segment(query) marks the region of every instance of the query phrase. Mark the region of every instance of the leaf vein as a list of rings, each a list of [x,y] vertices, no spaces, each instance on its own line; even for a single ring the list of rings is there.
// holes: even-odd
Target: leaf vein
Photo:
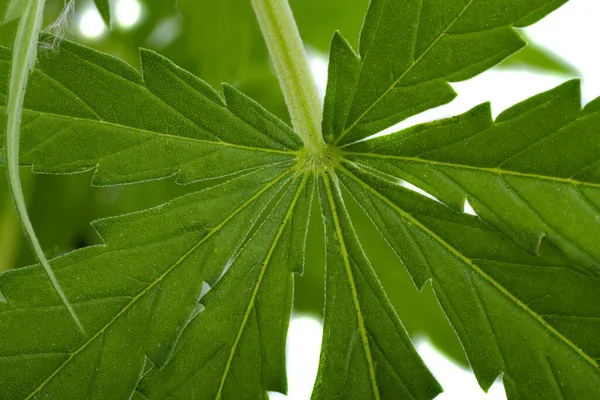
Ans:
[[[409,219],[425,233],[430,236],[441,245],[468,265],[492,286],[502,293],[505,297],[527,313],[560,341],[570,348],[583,359],[597,369],[600,368],[597,362],[585,353],[577,346],[552,326],[545,321],[539,314],[529,308],[520,300],[511,293],[478,266],[470,259],[461,253],[411,215],[399,207],[385,196],[374,190],[367,184],[348,170],[342,166],[339,166],[345,173],[370,192],[394,209],[401,215]]]
[[[286,170],[264,186],[257,193],[244,203],[218,225],[212,229],[210,233],[203,238],[158,277],[146,288],[142,291],[120,310],[118,314],[114,317],[86,342],[75,351],[71,353],[68,359],[62,364],[51,374],[35,389],[27,396],[25,400],[30,400],[68,364],[76,356],[82,351],[100,335],[102,334],[130,308],[134,304],[167,276],[202,244],[249,204],[253,202],[268,189],[290,172]]]

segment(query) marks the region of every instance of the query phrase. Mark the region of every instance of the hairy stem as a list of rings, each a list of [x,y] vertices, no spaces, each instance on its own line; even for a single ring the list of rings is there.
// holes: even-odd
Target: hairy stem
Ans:
[[[311,153],[319,153],[325,146],[322,136],[321,128],[322,106],[315,83],[309,68],[308,62],[301,38],[289,4],[287,0],[251,0],[279,80],[291,118],[293,128],[302,139],[307,150]]]
[[[34,67],[37,54],[38,37],[41,29],[45,0],[29,0],[24,13],[21,17],[14,42],[8,97],[6,107],[7,119],[5,152],[7,161],[7,171],[10,191],[23,228],[35,254],[46,273],[53,287],[81,332],[85,331],[72,306],[60,286],[36,236],[27,212],[26,205],[21,185],[19,170],[19,149],[21,120],[23,105],[29,74]]]

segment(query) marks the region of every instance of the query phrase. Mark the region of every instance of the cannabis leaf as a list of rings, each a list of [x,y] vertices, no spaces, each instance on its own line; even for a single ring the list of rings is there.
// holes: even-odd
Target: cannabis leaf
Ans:
[[[179,0],[176,6],[184,16],[181,27],[183,33],[161,52],[179,65],[196,74],[217,88],[221,82],[236,82],[239,88],[277,115],[287,119],[287,113],[274,75],[269,74],[268,57],[250,2],[245,0],[222,0],[218,2],[203,0]],[[289,0],[300,33],[305,44],[314,53],[328,52],[332,31],[339,30],[353,44],[359,33],[360,26],[369,2],[365,0]],[[577,74],[569,66],[528,39],[529,45],[506,60],[501,65],[534,67],[545,71],[572,75]],[[165,2],[146,4],[147,14],[141,24],[151,24],[153,15],[165,15]],[[131,62],[136,62],[138,41],[132,46]],[[123,34],[116,34],[119,48],[123,46]],[[141,29],[147,32],[152,30]]]
[[[356,238],[341,196],[337,178],[324,173],[319,182],[319,192],[326,233],[327,269],[325,322],[322,354],[318,378],[313,396],[318,399],[335,397],[380,398],[404,398],[427,399],[435,397],[441,389],[433,379],[426,374],[426,370],[399,324],[398,320],[385,295],[377,283],[377,279]],[[342,375],[338,369],[345,364]]]
[[[64,42],[60,51],[82,65],[91,65],[90,72],[105,75],[92,81],[103,82],[98,90],[112,82],[128,87],[122,103],[144,107],[150,117],[160,115],[163,119],[161,127],[187,126],[187,136],[176,137],[149,129],[160,122],[135,118],[119,120],[122,125],[114,125],[113,103],[95,101],[85,104],[84,100],[94,97],[94,92],[78,97],[52,77],[52,67],[61,67],[48,58],[44,75],[37,70],[32,77],[32,89],[39,85],[45,95],[47,86],[58,89],[50,93],[64,97],[52,105],[74,104],[67,115],[45,103],[44,112],[25,112],[24,131],[38,123],[54,126],[49,136],[25,150],[35,158],[39,153],[41,161],[36,168],[48,170],[49,160],[63,159],[64,163],[55,163],[54,173],[86,169],[109,151],[125,153],[128,142],[139,154],[128,156],[132,168],[128,174],[138,180],[172,175],[173,166],[187,165],[178,175],[189,180],[227,175],[231,171],[214,169],[219,157],[239,160],[235,172],[253,173],[218,188],[150,213],[154,218],[134,217],[138,227],[146,226],[148,236],[141,238],[132,224],[121,219],[97,222],[96,226],[107,245],[100,248],[90,248],[57,260],[54,267],[62,282],[67,283],[83,320],[91,324],[90,337],[85,340],[75,335],[65,335],[59,343],[48,343],[51,348],[37,348],[22,348],[7,340],[7,349],[20,355],[6,358],[7,370],[23,372],[22,367],[37,368],[20,378],[7,375],[6,395],[10,398],[18,398],[42,389],[54,393],[53,384],[77,365],[80,373],[88,362],[91,376],[105,376],[106,380],[94,378],[98,386],[92,384],[73,388],[87,388],[89,396],[108,396],[134,389],[146,354],[158,366],[167,359],[174,346],[168,340],[175,340],[196,306],[204,282],[216,282],[224,266],[233,256],[252,226],[252,219],[260,217],[260,211],[292,177],[288,170],[294,157],[272,148],[298,147],[296,136],[287,136],[282,124],[233,89],[227,90],[230,107],[226,109],[221,98],[203,83],[188,76],[152,53],[145,53],[145,78],[147,83],[154,79],[153,73],[165,75],[156,80],[171,85],[192,84],[188,91],[208,107],[212,107],[214,117],[210,132],[192,123],[176,110],[167,106],[141,85],[141,77],[116,60]],[[88,141],[97,150],[77,155],[78,163],[64,158],[63,146],[79,134],[81,144],[92,134],[103,138],[132,135],[131,142],[118,141],[103,147]],[[2,292],[12,305],[4,316],[11,316],[10,332],[15,333],[14,325],[31,319],[23,306],[13,309],[19,301],[6,283]],[[189,153],[184,162],[165,158],[165,166],[157,168],[152,146],[162,146],[167,151],[176,147],[187,148]],[[230,145],[211,133],[219,134],[223,128],[218,123],[228,120],[236,126],[234,131],[246,133],[246,145]],[[97,280],[87,277],[85,288],[78,283],[69,286],[69,280],[80,278],[66,274],[72,263],[89,272],[96,270]],[[196,262],[186,261],[199,251],[215,247],[215,241],[231,250],[214,250],[214,256],[202,255],[203,276],[197,277]],[[32,313],[41,303],[60,316],[61,310],[51,306],[55,299],[46,292],[41,298],[29,303]],[[94,181],[105,184],[124,181],[102,172],[112,164],[101,162]],[[64,330],[64,320],[50,317],[53,322],[44,320],[46,331]],[[136,343],[128,356],[121,347],[130,340]],[[170,310],[174,300],[181,301],[180,314]],[[88,61],[95,56],[108,70],[101,69]],[[121,369],[114,369],[110,357],[119,357]],[[281,332],[285,333],[289,315],[283,314]],[[130,81],[110,71],[129,72]],[[131,336],[131,323],[137,327],[140,337]],[[195,218],[186,202],[192,203],[198,214]],[[216,268],[212,273],[207,264],[212,258]],[[168,276],[173,280],[173,287],[162,281]],[[252,124],[259,125],[266,134],[255,131]],[[182,264],[189,265],[192,270],[187,276]],[[176,267],[178,278],[171,278],[170,272]],[[114,270],[115,262],[124,269],[120,273]],[[225,205],[227,195],[231,195],[230,208]],[[173,223],[173,231],[168,231],[166,221]],[[106,358],[105,365],[98,358],[101,353]],[[151,326],[152,317],[161,324]],[[181,226],[180,221],[188,221],[189,227]],[[30,380],[31,375],[36,377],[35,387]],[[207,98],[195,88],[206,91]],[[31,365],[32,357],[40,360]],[[265,145],[252,149],[252,144]],[[86,395],[78,391],[74,397]],[[12,336],[17,343],[20,336]],[[179,212],[167,212],[171,208]]]
[[[371,1],[360,36],[359,55],[355,54],[346,40],[339,33],[333,37],[330,54],[330,71],[324,111],[323,133],[326,141],[341,146],[367,137],[424,110],[449,102],[456,96],[449,83],[468,79],[498,63],[526,44],[513,27],[528,26],[562,4],[567,0],[501,1],[454,0],[450,1]]]
[[[116,60],[66,42],[61,45],[60,54],[49,53],[41,55],[38,69],[31,78],[30,99],[49,92],[48,88],[54,88],[51,95],[64,96],[62,101],[31,103],[24,115],[23,136],[35,130],[37,139],[23,147],[22,161],[32,163],[35,171],[56,172],[82,171],[98,164],[93,183],[106,185],[169,176],[178,171],[178,180],[186,182],[201,179],[219,178],[235,172],[242,177],[198,195],[193,201],[195,207],[214,218],[214,207],[222,207],[220,212],[224,212],[222,221],[208,224],[203,216],[191,216],[188,207],[178,217],[164,210],[175,206],[166,206],[150,213],[162,216],[160,222],[146,221],[145,214],[97,222],[95,226],[106,243],[106,247],[86,249],[56,260],[53,266],[62,282],[66,283],[72,297],[77,300],[75,306],[85,324],[93,324],[87,330],[91,336],[85,341],[75,335],[63,336],[63,347],[53,344],[51,349],[20,349],[19,355],[10,354],[11,370],[20,371],[28,366],[31,357],[49,357],[48,364],[36,362],[37,369],[19,377],[11,376],[11,384],[6,386],[9,397],[19,398],[21,394],[52,393],[58,390],[54,385],[70,373],[71,365],[88,365],[91,369],[87,377],[108,374],[104,379],[93,378],[87,393],[96,395],[126,391],[135,387],[146,354],[156,366],[162,366],[170,357],[179,334],[185,325],[187,335],[201,335],[211,341],[214,335],[206,335],[206,324],[199,323],[211,315],[211,303],[222,312],[245,315],[230,343],[231,351],[218,351],[226,362],[220,371],[216,365],[214,343],[207,352],[206,360],[214,370],[222,375],[222,384],[214,388],[215,394],[229,389],[227,379],[240,340],[244,343],[249,340],[241,334],[258,334],[253,330],[273,331],[271,314],[281,313],[281,302],[291,305],[291,287],[280,293],[281,300],[277,301],[277,294],[261,287],[262,280],[279,290],[281,282],[290,272],[299,271],[300,267],[283,269],[272,278],[266,272],[273,256],[286,259],[286,266],[291,260],[288,252],[296,249],[306,231],[307,212],[293,211],[298,198],[307,197],[299,208],[310,206],[310,195],[302,193],[309,180],[307,175],[291,190],[283,184],[290,180],[299,181],[294,163],[298,154],[285,148],[299,148],[297,136],[287,136],[289,129],[230,87],[226,87],[227,110],[221,99],[208,86],[151,52],[143,52],[144,85],[135,72]],[[196,374],[204,365],[197,352],[179,351],[168,366],[177,367],[178,374],[169,377],[174,383],[164,382],[152,372],[150,381],[161,385],[141,383],[139,388],[149,399],[174,388],[170,394],[176,393],[185,385],[183,396],[189,396],[195,384],[208,391],[206,383],[197,380],[205,376]],[[267,352],[264,356],[270,365],[264,367],[264,388],[252,376],[244,381],[257,383],[256,392],[266,389],[285,391],[281,363],[271,359],[276,356],[282,359],[284,340],[271,341],[278,333],[261,334],[259,338]],[[214,123],[205,118],[202,125],[213,129],[208,132],[192,125],[186,117],[198,119],[189,103],[169,98],[169,104],[175,104],[174,109],[154,97],[173,93],[159,90],[174,87],[185,89],[198,106],[211,107]],[[115,116],[114,104],[119,102],[116,97],[106,104],[98,93],[118,85],[125,86],[121,105],[135,109],[141,103],[144,107],[144,115],[161,116],[166,122],[134,118],[126,119]],[[9,304],[6,312],[16,311],[7,333],[14,332],[14,324],[19,325],[30,319],[30,312],[35,312],[40,304],[52,304],[53,297],[42,291],[46,297],[33,301],[29,307],[20,306],[21,312],[13,309],[20,299],[5,281],[2,291]],[[258,272],[256,265],[264,265],[247,302],[241,312],[223,307],[222,295],[237,302],[230,307],[241,308],[242,297],[233,297],[230,291],[239,296],[239,283],[247,281],[249,272]],[[389,305],[384,302],[384,310],[389,316],[392,330],[404,341],[410,355],[422,372],[410,374],[434,382],[420,362]],[[201,263],[203,275],[193,279],[186,275],[181,264],[194,254],[213,251],[218,254],[212,278],[206,254],[189,263],[191,269]],[[238,209],[226,209],[223,193],[234,193],[237,200],[246,186],[256,189],[257,181],[263,185],[255,199],[266,203],[259,206],[251,196],[233,204]],[[97,288],[70,283],[72,279],[78,280],[78,274],[68,275],[73,262],[80,271],[100,270],[95,284],[106,283]],[[206,298],[206,309],[188,325],[202,289],[202,282],[214,283],[220,283]],[[162,300],[153,300],[160,287],[172,294],[173,289],[162,282],[173,273],[183,277],[171,284],[187,294],[184,299],[164,295]],[[205,245],[205,238],[198,239],[197,230],[211,238],[230,224],[230,219],[248,206],[246,213],[234,220],[242,224],[222,233],[232,241],[230,246],[219,236]],[[79,81],[64,75],[64,65],[70,61],[79,65],[68,70],[81,74],[90,73],[89,82],[99,82],[98,87],[93,89],[88,85],[78,86]],[[221,124],[227,122],[238,132],[248,132],[244,144],[236,145],[220,140],[233,130],[224,130]],[[177,141],[182,142],[176,152],[187,149],[189,154],[182,160],[168,156],[163,165],[157,164],[156,156],[177,147]],[[177,124],[189,127],[189,136],[179,137],[161,132]],[[103,372],[101,358],[119,357],[121,368]],[[261,211],[281,190],[285,193],[268,217],[262,217]],[[237,158],[238,162],[229,169],[214,169],[219,163],[216,157]],[[132,329],[132,323],[144,336],[124,339],[121,330]],[[282,324],[278,335],[285,335],[290,309],[276,318]],[[183,358],[193,354],[195,362],[183,364],[192,371],[185,373],[179,365],[180,353]],[[286,227],[288,222],[298,231],[290,233],[282,230],[273,239],[274,226]],[[136,344],[128,358],[119,344],[128,340]],[[267,220],[257,232],[252,234],[252,218]],[[182,301],[181,314],[168,311],[175,299]],[[232,259],[231,273],[218,280],[227,261]],[[64,321],[53,316],[55,324],[45,326],[52,332],[51,326],[64,330]],[[50,109],[54,105],[73,104],[66,115],[62,109]],[[204,344],[202,338],[189,341],[181,340],[180,347],[190,342],[195,346]],[[172,234],[165,225],[165,213],[174,224]],[[257,298],[268,299],[269,306],[254,305]],[[201,200],[203,195],[217,202],[211,207]],[[255,308],[267,319],[258,325]],[[26,287],[32,285],[22,276],[16,280]],[[151,333],[152,321],[162,321],[156,327],[157,333]],[[266,255],[265,240],[273,241],[272,247]],[[115,263],[127,269],[119,273],[113,270]],[[249,230],[235,235],[230,231],[245,228]],[[217,324],[217,328],[233,332],[230,327]],[[229,314],[216,314],[212,317],[231,318]],[[121,138],[117,141],[106,143],[107,137]],[[40,378],[32,385],[29,379],[32,375]],[[124,283],[123,278],[136,286],[132,289]],[[7,342],[7,348],[14,352],[14,343]],[[407,362],[399,353],[396,362]],[[252,240],[246,245],[243,239],[252,235]],[[258,125],[265,134],[251,129]],[[181,221],[189,221],[190,227],[182,226]],[[249,318],[251,323],[248,333],[245,328]],[[146,231],[147,235],[138,235],[138,229]],[[292,234],[300,239],[292,241],[288,238]],[[280,245],[287,251],[280,256]],[[376,293],[382,294],[375,281]],[[115,293],[115,283],[122,289]],[[21,337],[14,337],[14,342],[21,342]],[[160,306],[164,301],[164,309],[161,316]],[[161,130],[153,127],[162,122]],[[130,218],[136,223],[124,224]],[[206,234],[207,226],[215,227]],[[249,147],[258,143],[265,147]],[[120,175],[109,171],[125,171]],[[381,307],[381,302],[369,307]],[[115,337],[109,343],[106,336]],[[223,246],[230,251],[217,250]],[[252,357],[245,363],[257,361]],[[175,239],[164,242],[175,234]],[[71,154],[79,148],[80,154]],[[206,251],[204,246],[216,249]],[[110,389],[104,385],[110,380]],[[234,281],[228,289],[229,279]],[[279,244],[281,237],[287,240]],[[237,254],[239,247],[245,250]],[[150,271],[144,269],[149,263]],[[274,306],[276,311],[267,311]],[[131,320],[126,324],[122,320]]]
[[[3,305],[3,352],[1,361],[7,373],[3,375],[3,396],[7,398],[34,397],[37,393],[58,395],[62,398],[120,398],[119,393],[132,393],[145,366],[145,356],[156,366],[162,366],[174,350],[177,339],[197,309],[204,282],[213,283],[220,277],[224,265],[238,252],[263,209],[284,187],[289,186],[289,174],[276,168],[268,171],[258,171],[241,180],[174,201],[164,206],[135,215],[95,222],[95,227],[106,242],[105,246],[91,247],[55,260],[53,267],[66,288],[90,336],[83,338],[65,324],[66,316],[51,293],[40,289],[40,295],[32,298],[29,289],[33,285],[43,288],[47,285],[35,268],[21,269],[5,276],[2,282],[2,293],[9,303]],[[66,387],[60,383],[72,376],[76,380]],[[45,340],[49,332],[56,336],[54,341]],[[85,279],[80,274],[81,269],[86,271]],[[43,330],[33,328],[42,323]]]
[[[112,185],[167,177],[177,174],[178,181],[187,183],[203,179],[212,179],[267,165],[293,161],[294,157],[288,150],[299,148],[301,141],[288,127],[272,116],[263,112],[262,108],[229,85],[224,90],[228,106],[211,87],[151,51],[143,51],[144,78],[126,64],[83,47],[64,42],[59,53],[45,52],[39,56],[39,68],[31,77],[31,95],[26,100],[26,109],[23,116],[23,135],[31,130],[39,131],[22,145],[22,163],[32,164],[35,172],[63,173],[89,170],[98,165],[92,183],[99,185]],[[0,55],[7,62],[10,53],[3,51]],[[50,93],[54,101],[48,102],[43,98]],[[219,159],[228,160],[227,165],[221,165]],[[41,125],[49,128],[39,132]],[[232,141],[239,134],[240,140]]]
[[[324,142],[319,131],[300,131],[293,115],[295,131],[232,86],[224,85],[222,96],[204,82],[150,50],[141,50],[141,74],[118,59],[66,41],[55,51],[41,53],[29,83],[23,116],[21,161],[42,173],[70,173],[94,170],[93,185],[117,185],[175,176],[179,183],[210,181],[212,186],[149,210],[93,222],[105,244],[84,248],[51,261],[88,334],[80,336],[38,265],[0,274],[0,371],[0,397],[10,399],[53,397],[62,399],[265,398],[268,391],[285,392],[285,338],[292,306],[294,275],[303,272],[307,228],[314,196],[318,196],[324,226],[327,265],[323,348],[313,398],[432,399],[442,390],[417,355],[362,248],[346,202],[358,203],[407,269],[419,290],[429,281],[440,304],[459,337],[481,386],[486,390],[501,373],[509,398],[600,398],[600,350],[595,339],[600,333],[600,300],[599,253],[594,246],[600,217],[597,131],[600,99],[581,109],[577,82],[573,81],[514,106],[493,120],[488,105],[479,106],[464,115],[414,127],[369,141],[367,137],[411,115],[451,100],[454,94],[448,82],[471,77],[505,58],[525,44],[512,27],[530,24],[560,5],[563,1],[432,2],[372,0],[362,32],[359,58],[339,33],[333,38],[323,120]],[[281,47],[274,63],[279,72],[301,49],[286,50],[286,35],[266,35],[270,49]],[[256,9],[262,25],[272,23],[283,3],[262,2]],[[291,112],[315,121],[314,104],[289,101]],[[286,95],[302,91],[302,71],[281,84]],[[435,201],[398,184],[406,180],[435,195]],[[10,53],[0,49],[0,75],[7,77]],[[461,213],[467,198],[479,216]]]
[[[480,217],[496,227],[532,253],[537,253],[543,240],[548,240],[573,258],[589,275],[600,276],[600,250],[595,239],[600,235],[600,144],[596,127],[600,121],[600,116],[593,103],[581,112],[579,82],[574,80],[530,99],[505,111],[492,121],[489,105],[485,104],[453,119],[416,127],[408,131],[346,147],[348,152],[359,151],[351,159],[368,167],[397,176],[425,188],[447,204],[460,210],[466,197]]]
[[[390,176],[373,173],[349,162],[339,173],[340,182],[362,205],[407,267],[418,288],[431,278],[436,296],[459,336],[481,386],[486,390],[503,371],[503,381],[509,398],[559,397],[570,398],[583,398],[598,391],[599,374],[598,365],[599,351],[593,339],[600,331],[597,323],[600,280],[583,273],[546,242],[537,257],[524,253],[502,235],[477,218],[454,213],[444,206],[431,201],[425,202],[423,196],[399,187]]]

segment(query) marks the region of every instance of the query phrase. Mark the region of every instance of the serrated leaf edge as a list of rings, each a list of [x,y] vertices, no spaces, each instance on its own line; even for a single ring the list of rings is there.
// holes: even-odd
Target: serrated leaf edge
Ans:
[[[82,351],[100,336],[131,307],[154,287],[158,284],[189,256],[214,234],[220,230],[224,225],[247,206],[259,197],[266,191],[290,173],[288,169],[276,177],[267,183],[256,193],[250,198],[242,204],[233,212],[219,224],[211,229],[202,239],[187,252],[183,255],[172,265],[168,268],[147,287],[136,296],[131,299],[119,312],[119,313],[103,326],[100,330],[73,352],[69,356],[64,362],[35,389],[24,399],[27,400],[33,399],[35,395],[61,371],[65,366],[69,364],[74,357]]]
[[[552,326],[545,321],[542,317],[532,310],[525,304],[513,295],[506,289],[474,263],[471,259],[465,256],[411,215],[396,205],[385,196],[375,190],[354,174],[344,167],[340,165],[338,168],[347,176],[352,179],[369,192],[381,200],[424,232],[429,235],[449,251],[468,265],[484,279],[516,305],[524,311],[545,328],[548,331],[569,347],[596,369],[600,369],[598,362],[586,354],[577,346]]]

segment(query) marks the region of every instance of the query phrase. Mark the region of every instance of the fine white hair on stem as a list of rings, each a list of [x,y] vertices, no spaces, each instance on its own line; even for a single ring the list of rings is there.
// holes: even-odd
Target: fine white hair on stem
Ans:
[[[58,48],[62,39],[72,30],[74,17],[75,5],[75,0],[64,0],[64,5],[63,9],[55,21],[45,28],[43,32],[51,35],[51,40],[44,41],[40,43],[43,48],[50,50],[54,50]]]
[[[12,57],[7,100],[5,109],[6,117],[5,146],[6,168],[10,192],[23,229],[37,258],[46,274],[53,288],[81,333],[85,335],[85,330],[67,297],[62,289],[54,272],[43,251],[28,214],[21,184],[19,169],[19,159],[21,124],[21,120],[26,89],[30,72],[34,68],[37,56],[38,39],[42,24],[45,0],[30,0],[20,18],[12,50]]]

